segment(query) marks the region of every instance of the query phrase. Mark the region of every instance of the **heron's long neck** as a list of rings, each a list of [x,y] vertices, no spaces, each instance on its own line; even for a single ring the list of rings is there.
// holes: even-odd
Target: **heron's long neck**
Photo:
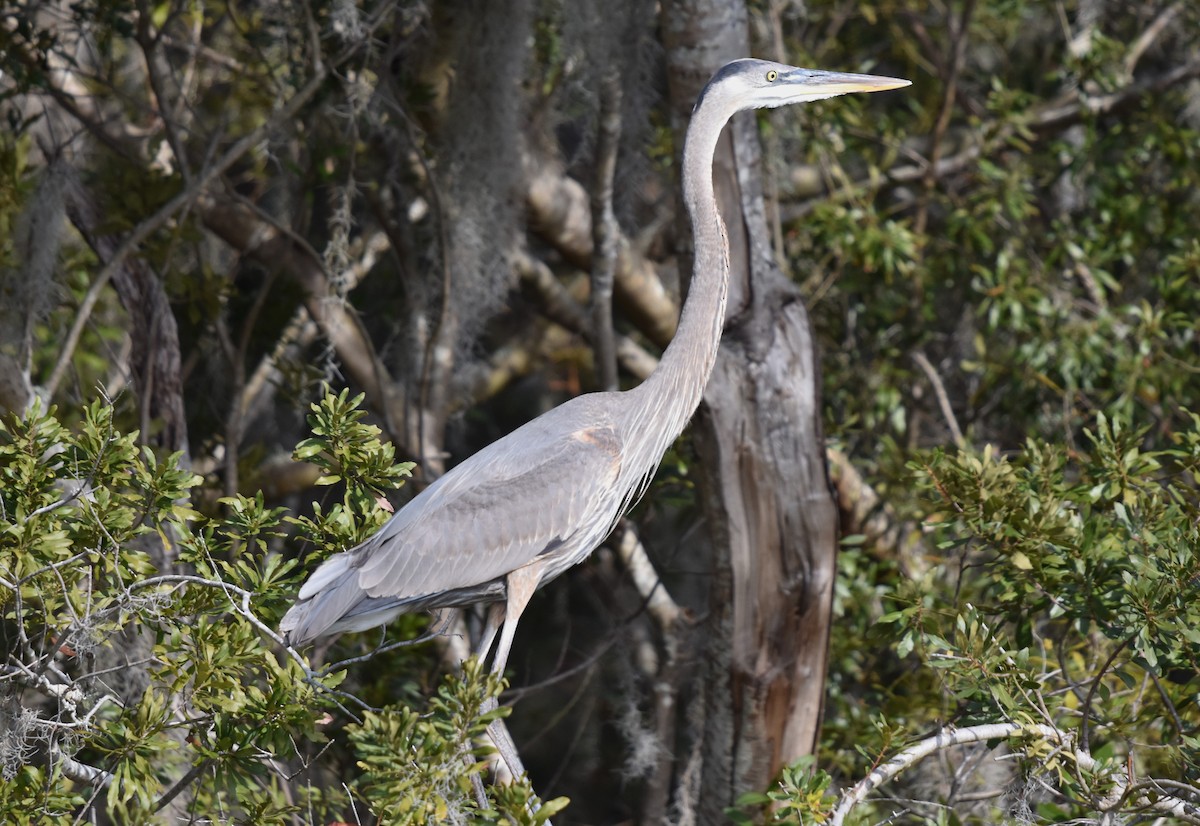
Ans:
[[[640,449],[637,458],[655,466],[666,449],[680,433],[697,408],[714,364],[721,337],[728,291],[729,253],[725,227],[718,210],[713,185],[712,162],[718,138],[730,114],[702,106],[694,113],[686,136],[682,169],[684,202],[690,217],[694,241],[693,273],[677,330],[654,373],[632,393],[636,399],[638,433],[629,434]]]

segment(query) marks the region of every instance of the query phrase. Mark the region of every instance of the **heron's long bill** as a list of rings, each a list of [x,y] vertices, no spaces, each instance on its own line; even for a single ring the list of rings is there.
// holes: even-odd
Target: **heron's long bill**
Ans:
[[[808,94],[822,94],[831,96],[851,93],[874,92],[894,89],[911,85],[911,81],[892,77],[802,69],[798,69],[784,74],[779,78],[788,86]]]

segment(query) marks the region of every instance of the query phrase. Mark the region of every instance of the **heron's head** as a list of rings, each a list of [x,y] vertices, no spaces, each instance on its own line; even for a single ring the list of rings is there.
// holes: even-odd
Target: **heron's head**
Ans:
[[[806,69],[755,59],[740,59],[727,64],[715,73],[696,102],[697,110],[708,99],[718,99],[735,109],[770,108],[791,104],[813,101],[848,93],[885,91],[910,85],[910,81],[896,78],[861,74],[843,73]]]

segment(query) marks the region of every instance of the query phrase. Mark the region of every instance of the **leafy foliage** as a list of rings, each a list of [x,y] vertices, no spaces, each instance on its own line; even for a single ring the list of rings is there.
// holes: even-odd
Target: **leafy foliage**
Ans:
[[[1200,607],[1194,597],[1200,515],[1196,495],[1200,419],[1191,416],[1191,428],[1173,437],[1171,448],[1146,451],[1147,430],[1132,430],[1101,414],[1087,434],[1092,450],[1071,457],[1054,445],[1030,440],[1022,451],[1005,457],[992,449],[950,455],[936,449],[912,466],[931,502],[929,522],[945,556],[920,582],[899,583],[888,599],[897,609],[880,617],[881,639],[892,638],[896,656],[909,665],[896,693],[932,689],[941,704],[919,708],[924,724],[966,726],[995,721],[1048,725],[1073,735],[1085,753],[1129,770],[1135,776],[1181,783],[1200,775],[1196,736],[1200,723],[1196,686],[1200,684]],[[1052,821],[1086,816],[1100,809],[1106,792],[1085,782],[1076,767],[1059,762],[1052,747],[1030,752],[1025,770],[1054,785],[1060,797],[1053,806],[1040,806],[1040,815]],[[1134,810],[1145,804],[1133,792],[1123,792],[1118,803]],[[953,590],[938,589],[938,581],[952,581]],[[989,822],[995,814],[980,813],[978,822]]]
[[[830,693],[821,763],[846,787],[933,732],[990,723],[1047,724],[1071,735],[1101,766],[1119,762],[1149,786],[1159,779],[1193,801],[1198,733],[1196,621],[1196,395],[1197,147],[1194,88],[1175,87],[1155,96],[1129,91],[1189,60],[1171,35],[1141,53],[1138,39],[1164,9],[1145,3],[1110,8],[1095,18],[1067,9],[1067,38],[1032,3],[972,3],[945,16],[908,2],[838,25],[837,49],[888,55],[878,32],[890,27],[898,44],[923,30],[921,55],[951,54],[957,25],[968,43],[959,64],[930,58],[931,81],[864,128],[853,106],[801,112],[798,151],[833,169],[833,202],[814,199],[789,242],[792,265],[812,290],[814,324],[824,332],[826,428],[891,508],[904,542],[845,546],[840,555]],[[907,798],[856,809],[863,822],[1066,822],[1146,805],[1134,788],[1115,803],[1080,779],[1089,773],[1021,743],[1006,744],[1024,760],[996,764],[981,745],[953,750],[901,775],[884,795]],[[890,157],[888,147],[911,146],[911,136],[922,135],[946,166],[935,173]],[[809,5],[808,32],[842,19],[842,5]],[[1190,38],[1200,19],[1180,6],[1166,17]],[[895,176],[912,174],[900,188],[873,188],[875,165]],[[1111,111],[1089,106],[1104,94],[1124,101]],[[813,63],[822,63],[833,41],[817,41]],[[950,416],[963,434],[961,449],[943,447],[953,439]]]
[[[470,745],[479,742],[489,724],[506,716],[507,709],[484,710],[486,702],[500,693],[502,682],[473,659],[465,663],[462,679],[447,677],[423,714],[404,707],[365,715],[361,724],[350,727],[348,734],[355,747],[363,773],[356,782],[356,789],[377,813],[386,813],[391,822],[407,824],[478,823],[541,824],[566,806],[564,797],[541,803],[525,782],[493,788],[487,807],[480,807],[473,795],[472,779],[481,777],[487,764],[482,761],[489,750]]]
[[[390,514],[391,506],[383,507],[385,492],[400,486],[404,477],[410,476],[413,463],[396,463],[392,444],[380,442],[378,426],[361,423],[365,412],[359,408],[363,395],[348,400],[348,391],[344,389],[337,395],[328,392],[322,400],[311,405],[309,421],[313,436],[300,442],[292,454],[294,460],[315,464],[322,472],[316,485],[345,484],[342,501],[325,512],[319,505],[314,505],[314,516],[294,520],[308,535],[322,537],[318,547],[328,551],[357,545],[380,528]]]
[[[314,434],[296,449],[332,472],[353,465],[356,470],[337,474],[347,487],[327,521],[290,517],[284,508],[264,506],[262,495],[224,499],[224,516],[206,519],[184,503],[200,477],[180,467],[178,455],[162,461],[113,426],[113,407],[98,401],[86,410],[78,433],[65,428],[51,409],[0,421],[0,580],[5,664],[0,670],[0,700],[9,719],[0,747],[0,817],[13,823],[58,822],[99,802],[121,823],[162,822],[177,804],[192,816],[260,823],[290,823],[301,811],[334,815],[350,804],[345,795],[308,789],[302,801],[292,797],[292,775],[316,769],[312,747],[330,748],[330,714],[345,714],[336,688],[346,672],[315,673],[279,647],[273,629],[299,585],[299,566],[273,549],[289,523],[316,546],[346,543],[380,521],[375,496],[408,474],[344,393],[314,404]],[[483,771],[482,751],[469,745],[502,710],[482,713],[484,701],[497,695],[501,682],[469,664],[462,677],[447,677],[427,716],[399,704],[367,713],[333,752],[353,750],[366,772],[351,793],[382,812],[420,792],[425,797],[396,822],[439,822],[433,790],[459,790],[463,812],[534,824],[565,805],[565,800],[549,802],[536,816],[525,812],[533,793],[525,781],[495,792],[483,810],[470,797],[469,777]],[[142,685],[124,682],[130,672],[144,675]]]
[[[734,824],[749,824],[757,821],[746,809],[750,807],[766,807],[765,822],[798,826],[805,824],[821,824],[828,821],[828,813],[834,803],[829,789],[832,778],[824,771],[815,768],[815,759],[812,755],[803,757],[785,768],[781,773],[776,787],[764,793],[750,792],[741,795],[738,800],[739,808],[731,809],[726,813]]]

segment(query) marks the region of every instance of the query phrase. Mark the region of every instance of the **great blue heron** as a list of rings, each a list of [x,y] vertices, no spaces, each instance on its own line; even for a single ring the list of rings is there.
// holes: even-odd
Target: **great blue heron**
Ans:
[[[712,161],[719,134],[737,111],[811,101],[848,93],[881,91],[909,85],[909,80],[808,70],[750,58],[729,63],[715,73],[697,99],[686,136],[682,172],[683,193],[695,236],[693,273],[677,332],[651,377],[629,391],[593,393],[574,398],[528,423],[462,462],[421,492],[367,541],[324,562],[301,588],[298,601],[280,623],[290,644],[298,645],[335,632],[363,630],[386,623],[401,613],[484,602],[503,602],[503,613],[493,610],[478,655],[486,658],[498,627],[502,627],[492,669],[503,672],[518,620],[534,590],[586,558],[645,489],[664,453],[695,412],[716,357],[725,313],[729,267],[728,240],[713,192]]]

